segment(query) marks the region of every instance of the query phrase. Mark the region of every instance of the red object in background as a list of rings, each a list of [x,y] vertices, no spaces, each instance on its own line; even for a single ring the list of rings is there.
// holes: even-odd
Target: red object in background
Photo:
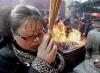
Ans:
[[[100,13],[91,13],[92,16],[95,16],[100,17]]]

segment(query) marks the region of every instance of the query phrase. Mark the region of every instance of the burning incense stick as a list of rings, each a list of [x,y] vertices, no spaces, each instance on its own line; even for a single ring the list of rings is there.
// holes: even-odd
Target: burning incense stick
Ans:
[[[53,28],[54,23],[55,24],[56,17],[58,13],[58,8],[59,10],[61,0],[50,0],[50,12],[49,25],[49,29],[52,30]]]

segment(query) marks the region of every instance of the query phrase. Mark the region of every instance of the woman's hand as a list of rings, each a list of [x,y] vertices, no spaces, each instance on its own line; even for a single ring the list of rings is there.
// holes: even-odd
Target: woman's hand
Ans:
[[[51,36],[46,34],[44,37],[44,38],[40,46],[39,45],[37,56],[44,60],[48,63],[50,64],[54,62],[56,57],[57,51],[57,47],[58,46],[54,45],[54,40],[49,37]]]

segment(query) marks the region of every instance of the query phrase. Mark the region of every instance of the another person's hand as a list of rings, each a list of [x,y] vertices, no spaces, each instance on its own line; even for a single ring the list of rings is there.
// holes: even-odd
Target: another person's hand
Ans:
[[[57,51],[57,47],[58,46],[54,45],[54,40],[50,37],[51,36],[46,34],[44,37],[44,38],[40,46],[39,45],[37,56],[44,60],[48,63],[50,64],[54,62],[56,57]]]

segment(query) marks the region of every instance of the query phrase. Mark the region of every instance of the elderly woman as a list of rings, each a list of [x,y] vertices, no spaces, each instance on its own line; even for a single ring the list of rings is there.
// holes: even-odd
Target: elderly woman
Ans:
[[[92,30],[88,33],[86,45],[87,54],[91,57],[93,56],[91,55],[100,55],[100,38],[99,40],[100,36],[100,28],[94,28],[96,29]]]
[[[0,73],[59,73],[63,68],[64,63],[63,62],[58,64],[58,69],[56,66],[55,68],[56,57],[58,54],[60,58],[62,56],[58,53],[57,52],[57,45],[54,44],[54,41],[50,35],[51,34],[45,34],[44,36],[44,22],[41,16],[41,15],[38,10],[34,7],[26,5],[18,5],[11,11],[10,16],[10,27],[12,38],[11,42],[8,43],[0,49]],[[9,38],[11,38],[10,36]]]
[[[100,25],[95,22],[94,26],[93,24],[94,29],[89,32],[87,36],[86,47],[85,45],[86,49],[86,57],[85,61],[74,69],[76,72],[77,73],[100,73],[100,27],[99,29]]]

